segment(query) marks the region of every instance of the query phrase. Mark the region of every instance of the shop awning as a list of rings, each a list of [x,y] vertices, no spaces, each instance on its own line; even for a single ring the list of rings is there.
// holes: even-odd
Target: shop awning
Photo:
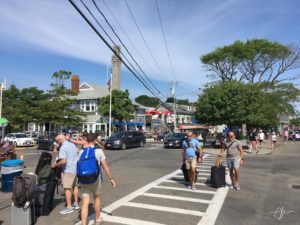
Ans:
[[[3,126],[7,126],[7,125],[9,121],[5,118],[0,118],[0,126],[2,127]]]

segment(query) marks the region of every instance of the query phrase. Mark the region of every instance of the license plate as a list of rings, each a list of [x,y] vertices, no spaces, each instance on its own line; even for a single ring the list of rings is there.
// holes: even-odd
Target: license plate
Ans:
[[[110,145],[112,144],[107,144],[108,147],[112,146]]]
[[[173,144],[171,143],[169,143],[169,146],[173,146]]]

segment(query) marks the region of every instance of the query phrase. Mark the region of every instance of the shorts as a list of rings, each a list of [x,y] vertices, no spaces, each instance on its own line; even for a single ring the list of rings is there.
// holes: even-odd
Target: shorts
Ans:
[[[237,158],[227,158],[227,165],[229,169],[234,169],[232,168],[238,169],[240,166],[240,159],[239,157]]]
[[[100,195],[101,191],[101,184],[100,180],[97,180],[96,182],[89,184],[82,184],[82,183],[80,184],[82,189],[82,198],[87,197],[89,197],[92,192],[93,196],[93,197],[98,196]]]
[[[253,141],[250,141],[252,146],[256,146],[257,142],[256,140],[251,140]]]
[[[193,169],[197,168],[196,167],[197,159],[196,158],[192,158],[190,159],[186,159],[185,161],[186,165],[186,169],[188,170],[192,168]]]
[[[74,187],[76,183],[76,174],[66,173],[63,174],[63,178],[62,180],[64,189],[70,189]]]

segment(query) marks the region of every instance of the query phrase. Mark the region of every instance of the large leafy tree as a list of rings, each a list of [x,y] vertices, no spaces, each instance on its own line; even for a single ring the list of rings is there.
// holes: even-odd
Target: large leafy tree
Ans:
[[[129,92],[128,90],[122,91],[112,90],[112,112],[111,110],[113,120],[123,121],[127,121],[134,118],[133,114],[134,110],[134,107],[129,97]],[[103,97],[101,103],[99,107],[99,113],[104,116],[109,117],[109,110],[110,96],[105,96],[107,97]]]
[[[43,112],[40,107],[40,103],[47,100],[50,96],[41,90],[39,90],[35,87],[26,88],[19,90],[15,85],[11,85],[9,89],[3,92],[3,116],[9,120],[12,127],[18,129],[26,122],[40,121],[41,116]]]
[[[45,121],[50,122],[53,124],[60,125],[74,126],[78,125],[82,122],[84,114],[77,109],[76,110],[75,104],[76,100],[71,97],[76,94],[65,86],[65,82],[70,79],[71,73],[72,72],[61,70],[52,74],[52,79],[56,80],[51,85],[52,89],[49,91],[50,99],[49,101],[44,101],[40,103],[40,109],[44,112],[42,116],[41,121]]]
[[[144,106],[151,107],[156,107],[158,106],[160,102],[159,99],[154,97],[150,97],[146,95],[141,95],[136,98],[135,99],[136,102]]]
[[[245,84],[245,83],[233,81],[226,82],[220,82],[204,89],[203,94],[200,96],[196,105],[197,112],[196,117],[203,123],[208,123],[214,125],[227,123],[228,126],[246,124],[252,126],[272,126],[278,124],[278,115],[283,112],[286,114],[287,110],[290,114],[294,113],[291,102],[296,101],[299,95],[299,90],[290,84],[271,85],[268,83],[258,83],[254,84],[250,83]]]
[[[292,76],[293,75],[285,76],[286,72],[300,67],[300,54],[299,47],[295,46],[289,46],[263,39],[252,39],[245,42],[237,41],[230,45],[219,48],[201,57],[201,60],[208,72],[210,72],[209,76],[217,80],[228,81],[234,80],[245,81],[253,83],[259,82],[280,83],[284,81],[289,81],[300,78],[300,75]]]

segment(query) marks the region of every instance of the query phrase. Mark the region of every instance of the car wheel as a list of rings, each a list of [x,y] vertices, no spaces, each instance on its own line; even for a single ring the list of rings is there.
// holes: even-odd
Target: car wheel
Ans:
[[[122,143],[121,148],[123,150],[127,149],[126,148],[126,143]]]
[[[141,141],[139,146],[142,147],[144,147],[144,143],[145,142]]]

